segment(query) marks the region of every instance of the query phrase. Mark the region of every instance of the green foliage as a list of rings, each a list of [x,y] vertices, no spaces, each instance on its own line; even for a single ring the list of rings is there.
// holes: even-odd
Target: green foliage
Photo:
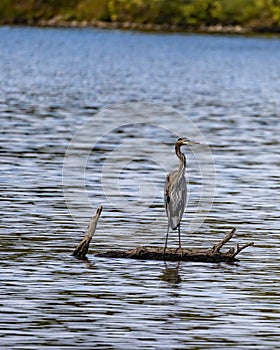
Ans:
[[[272,9],[272,16],[274,23],[274,25],[280,27],[280,4],[276,6],[273,6]]]
[[[183,17],[185,24],[193,26],[198,26],[202,24],[205,25],[213,25],[218,23],[221,11],[221,1],[217,0],[194,0],[192,1],[185,1],[182,7],[182,11]]]
[[[4,0],[0,1],[0,19],[6,19],[8,21],[13,19],[15,12],[15,10],[11,3],[11,0]]]
[[[108,5],[110,16],[112,21],[130,22],[141,23],[147,23],[162,24],[166,23],[171,24],[176,24],[180,15],[180,3],[183,1],[175,0],[172,1],[168,0],[149,0],[151,1],[143,0],[109,0]]]
[[[255,0],[256,12],[258,16],[258,18],[263,24],[263,25],[275,27],[273,26],[280,26],[280,0]]]
[[[81,0],[83,1],[78,1],[78,3],[76,6],[74,13],[75,13],[75,17],[79,20],[91,20],[93,19],[106,21],[110,20],[110,17],[108,7],[108,0]]]
[[[271,28],[280,27],[280,0],[0,0],[0,23],[14,23],[20,21],[24,22],[29,20],[48,19],[59,16],[64,19],[91,20],[115,21],[126,22],[177,25],[198,27],[202,25],[208,26],[217,24],[226,25],[239,25],[255,27],[267,27]]]

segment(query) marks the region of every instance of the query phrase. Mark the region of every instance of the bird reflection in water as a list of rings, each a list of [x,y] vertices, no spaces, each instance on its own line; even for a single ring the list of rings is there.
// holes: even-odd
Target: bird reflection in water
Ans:
[[[167,262],[164,262],[164,266],[165,268],[163,274],[160,276],[161,280],[162,280],[171,284],[172,285],[176,285],[180,283],[182,281],[180,276],[179,273],[180,261],[178,261],[176,266],[174,268],[174,263],[173,263],[168,266]],[[168,267],[171,266],[172,264],[172,267]]]

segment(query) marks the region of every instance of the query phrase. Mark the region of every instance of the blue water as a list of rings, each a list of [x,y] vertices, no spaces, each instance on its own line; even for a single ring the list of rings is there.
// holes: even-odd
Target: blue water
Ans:
[[[1,180],[0,224],[1,246],[0,346],[6,349],[80,348],[85,349],[225,349],[275,349],[279,343],[279,268],[280,150],[279,145],[280,117],[280,41],[278,37],[255,37],[144,33],[125,31],[87,29],[52,29],[0,27],[0,130]],[[182,245],[192,247],[210,247],[235,226],[238,232],[228,247],[255,241],[255,245],[240,253],[238,264],[169,263],[96,258],[93,252],[109,249],[129,248],[141,245],[163,245],[167,224],[163,203],[163,188],[166,173],[176,169],[177,160],[173,150],[175,139],[181,135],[201,141],[201,147],[184,149],[188,160],[187,174],[189,198],[182,224]],[[82,237],[91,216],[100,203],[104,208],[86,262],[77,261],[70,254]],[[177,246],[177,236],[175,232],[170,235],[169,246]]]

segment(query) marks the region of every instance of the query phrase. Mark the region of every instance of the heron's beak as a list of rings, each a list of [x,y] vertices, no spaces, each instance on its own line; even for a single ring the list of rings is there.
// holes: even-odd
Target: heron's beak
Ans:
[[[201,144],[199,142],[191,141],[187,141],[183,143],[185,144],[183,145],[188,145]]]

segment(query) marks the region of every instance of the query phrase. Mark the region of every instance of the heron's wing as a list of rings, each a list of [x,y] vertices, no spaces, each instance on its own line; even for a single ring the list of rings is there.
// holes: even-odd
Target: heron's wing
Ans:
[[[172,173],[167,175],[164,193],[165,207],[170,227],[174,229],[177,227],[181,220],[183,215],[186,203],[186,181],[184,176],[178,177],[176,173]]]
[[[170,187],[170,175],[168,175],[167,174],[166,179],[164,190],[164,195],[165,209],[168,217],[168,209],[170,201],[169,189]]]

